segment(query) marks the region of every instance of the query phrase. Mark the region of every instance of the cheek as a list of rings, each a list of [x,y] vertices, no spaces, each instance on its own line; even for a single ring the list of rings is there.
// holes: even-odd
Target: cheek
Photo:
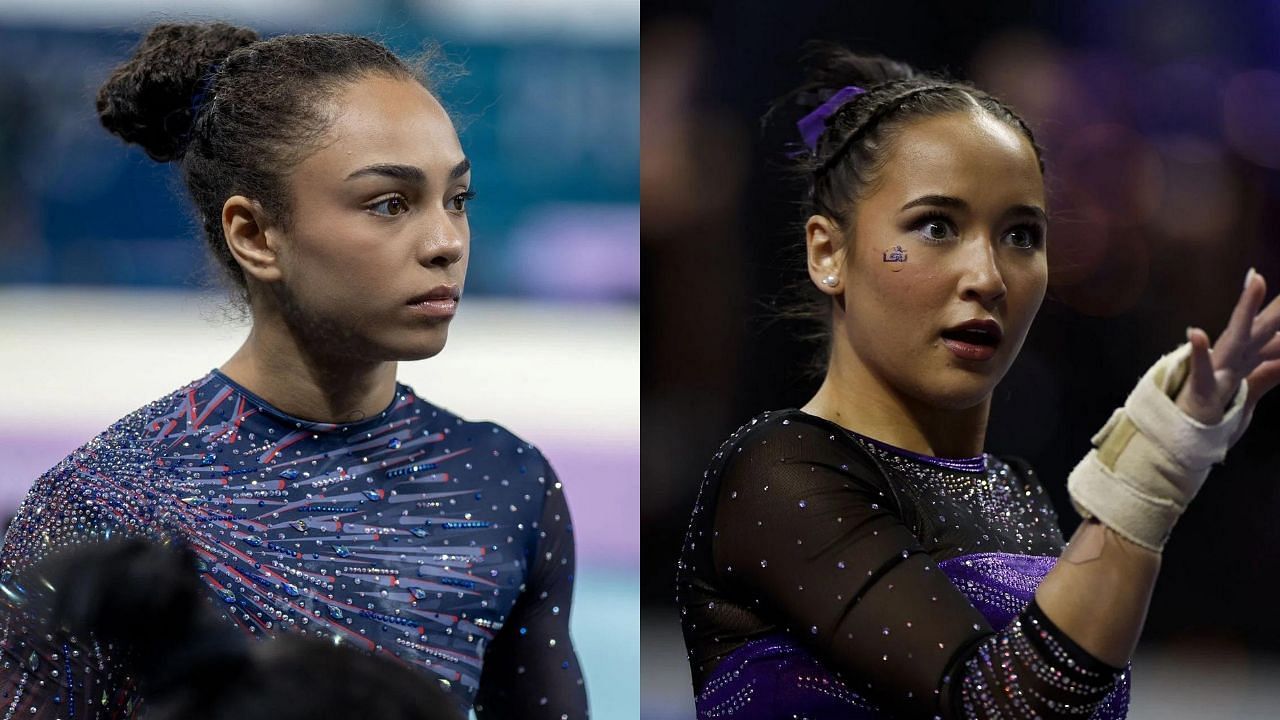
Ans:
[[[946,299],[947,290],[941,280],[943,275],[918,251],[905,251],[905,261],[892,255],[886,260],[886,252],[893,253],[894,244],[873,248],[860,256],[850,280],[851,286],[847,296],[851,302],[847,318],[862,341],[884,346],[918,342],[919,333],[928,325],[927,319],[936,315],[936,310]]]
[[[384,257],[392,245],[384,235],[378,233],[357,220],[343,218],[333,220],[322,226],[312,223],[298,244],[298,267],[310,282],[325,284],[325,290],[332,294],[343,295],[369,290],[369,282],[380,279],[386,281],[386,268],[393,263],[390,257]]]
[[[384,299],[389,285],[389,274],[384,270],[379,272],[371,253],[338,227],[333,227],[331,231],[320,237],[312,236],[299,250],[286,281],[287,291],[295,303],[317,322],[337,323],[343,326],[362,323],[379,304],[379,297]]]
[[[1046,293],[1048,284],[1047,263],[1042,252],[1035,262],[1026,264],[1015,271],[1009,279],[1009,293],[1010,297],[1009,310],[1011,316],[1026,325],[1030,324],[1042,303]]]

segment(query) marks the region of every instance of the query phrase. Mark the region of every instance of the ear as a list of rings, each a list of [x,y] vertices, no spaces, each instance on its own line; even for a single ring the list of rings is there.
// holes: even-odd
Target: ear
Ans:
[[[241,195],[235,195],[226,200],[222,209],[222,224],[225,240],[232,255],[241,267],[246,277],[263,282],[273,282],[280,280],[281,272],[278,260],[279,241],[278,234],[267,218],[266,212],[258,202]]]
[[[843,295],[844,271],[844,262],[846,255],[846,244],[837,225],[824,215],[813,215],[806,222],[805,226],[808,270],[811,280],[820,291],[831,296]]]

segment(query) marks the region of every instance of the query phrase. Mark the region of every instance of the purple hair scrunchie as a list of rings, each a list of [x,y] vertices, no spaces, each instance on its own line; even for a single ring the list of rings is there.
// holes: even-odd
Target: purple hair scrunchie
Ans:
[[[797,125],[804,143],[810,151],[816,153],[818,142],[822,133],[825,129],[827,118],[834,114],[840,107],[854,97],[867,91],[859,86],[846,86],[836,92],[821,105],[798,121]]]

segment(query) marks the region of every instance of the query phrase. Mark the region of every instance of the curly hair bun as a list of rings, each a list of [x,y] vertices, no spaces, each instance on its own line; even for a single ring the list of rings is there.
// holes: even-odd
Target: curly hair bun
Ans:
[[[234,50],[257,41],[259,37],[255,31],[222,23],[201,24],[160,24],[151,29],[142,40],[131,58],[115,70],[98,91],[96,105],[101,123],[108,131],[129,143],[141,146],[151,158],[159,162],[167,162],[181,158],[185,152],[194,117],[191,105],[202,81],[213,65],[226,59]]]

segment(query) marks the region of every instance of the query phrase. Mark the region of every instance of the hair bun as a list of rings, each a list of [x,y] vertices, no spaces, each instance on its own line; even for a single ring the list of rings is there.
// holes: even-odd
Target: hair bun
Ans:
[[[62,548],[20,576],[19,584],[37,593],[29,621],[42,628],[44,633],[66,633],[67,638],[90,637],[116,649],[114,659],[145,684],[148,701],[199,682],[201,673],[213,673],[224,682],[249,665],[249,650],[243,637],[216,623],[200,601],[203,593],[199,562],[188,546],[176,543],[160,543],[140,537],[119,537],[104,541]]]
[[[184,155],[193,119],[191,104],[201,82],[214,64],[222,61],[235,50],[259,40],[255,31],[222,23],[202,24],[160,24],[151,29],[142,40],[129,60],[116,68],[99,90],[96,105],[101,123],[109,131],[128,143],[140,145],[151,158],[159,162],[169,162]]]
[[[146,655],[156,646],[187,638],[197,618],[196,602],[201,592],[195,559],[189,550],[131,537],[72,547],[51,556],[34,571],[45,580],[41,585],[54,591],[50,600],[51,622],[76,634],[95,633],[104,641],[125,643]]]
[[[834,93],[844,87],[853,85],[868,90],[885,83],[918,77],[921,73],[908,64],[877,55],[860,55],[839,44],[823,41],[811,41],[805,44],[802,60],[805,70],[805,82],[794,94],[796,101],[803,105],[818,106]]]

